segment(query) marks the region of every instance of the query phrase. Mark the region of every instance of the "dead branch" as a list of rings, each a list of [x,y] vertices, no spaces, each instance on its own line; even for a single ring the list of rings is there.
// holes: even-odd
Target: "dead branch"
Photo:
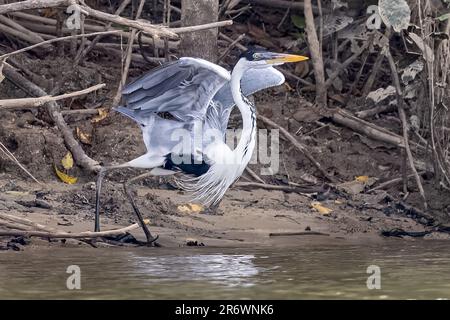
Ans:
[[[399,147],[404,148],[404,143],[402,137],[384,128],[375,125],[367,121],[358,118],[352,115],[348,112],[344,110],[340,109],[333,109],[333,112],[331,116],[332,120],[336,123],[347,127],[355,131],[363,134],[367,136],[372,139],[388,143],[395,146]]]
[[[252,189],[257,188],[259,189],[281,191],[291,193],[298,193],[302,195],[307,195],[319,192],[323,190],[322,188],[308,187],[288,186],[280,185],[276,185],[251,182],[237,182],[232,186],[234,187],[246,189]]]
[[[11,161],[15,163],[29,176],[36,182],[39,184],[41,184],[41,182],[36,179],[18,160],[8,149],[1,141],[0,143],[0,151],[4,153]]]
[[[327,90],[325,84],[325,74],[322,53],[320,49],[320,45],[315,26],[311,0],[304,0],[304,11],[306,27],[305,29],[307,33],[308,44],[313,64],[316,84],[316,102],[320,105],[326,107],[327,103]]]
[[[245,170],[252,178],[260,183],[265,184],[266,184],[264,180],[259,177],[251,168],[247,166]]]
[[[0,230],[0,236],[18,236],[31,237],[54,238],[73,238],[77,239],[82,238],[95,238],[112,236],[124,234],[140,227],[138,223],[136,223],[129,226],[123,228],[98,232],[93,232],[89,231],[76,233],[72,233],[59,231],[53,232],[40,231],[22,230],[18,230],[4,231]],[[0,220],[0,224],[11,228],[26,228],[18,224],[5,223]]]
[[[427,201],[421,180],[414,163],[414,158],[410,148],[409,141],[408,125],[407,121],[406,114],[404,107],[404,100],[399,77],[395,62],[393,58],[389,48],[387,48],[386,52],[386,56],[389,62],[392,77],[394,85],[396,89],[397,95],[397,103],[399,115],[402,122],[403,136],[405,149],[411,170],[412,170],[421,196],[424,202],[424,207],[427,211]]]
[[[57,231],[53,229],[38,223],[36,223],[28,219],[4,213],[0,213],[0,219],[6,220],[20,224],[30,227],[31,227],[39,231],[52,232],[57,232]]]
[[[113,99],[112,106],[115,107],[119,104],[122,94],[122,89],[125,85],[127,79],[132,56],[133,46],[134,41],[137,31],[136,29],[131,29],[126,51],[126,56],[124,64],[122,71],[122,76],[118,86],[116,94]],[[141,15],[145,1],[141,0],[138,7],[135,20],[139,19]]]
[[[51,101],[56,101],[60,100],[79,96],[84,95],[89,93],[100,89],[106,86],[106,84],[99,84],[94,86],[81,90],[74,92],[60,95],[56,96],[44,96],[35,98],[31,98],[11,99],[0,100],[0,109],[23,109],[42,106],[47,103]]]
[[[396,106],[392,105],[382,105],[380,106],[375,107],[365,110],[359,111],[355,113],[358,118],[362,119],[366,119],[372,117],[381,113],[391,112],[395,110],[396,108]]]
[[[373,188],[367,191],[367,193],[369,193],[378,190],[384,189],[400,182],[402,182],[403,179],[404,181],[404,177],[400,177],[402,178],[397,178],[384,182]],[[409,179],[414,177],[414,174],[410,174],[405,178]],[[423,171],[418,173],[421,176],[425,174],[427,172]]]
[[[328,174],[311,154],[311,153],[306,146],[302,144],[285,129],[280,126],[271,120],[261,115],[257,115],[258,119],[270,126],[278,129],[283,135],[288,140],[303,154],[308,158],[321,173],[327,179],[332,182],[337,182],[334,178],[328,175]]]
[[[98,162],[88,157],[78,142],[74,137],[71,129],[66,123],[60,111],[58,104],[54,101],[51,101],[46,104],[47,110],[49,114],[61,132],[64,138],[64,140],[68,148],[71,152],[77,164],[87,170],[97,172],[101,167]],[[48,96],[45,91],[21,75],[11,67],[4,63],[3,67],[3,71],[6,78],[7,78],[19,87],[30,94],[39,97]]]
[[[57,24],[57,20],[21,12],[14,12],[10,14],[20,19],[20,24],[36,32],[49,34],[56,35],[56,31],[55,27]],[[104,32],[106,28],[109,31],[116,31],[118,32],[111,35],[118,37],[122,37],[128,40],[129,33],[122,30],[116,29],[111,27],[112,23],[109,23],[105,26],[101,26],[90,24],[85,24],[85,30],[89,32]],[[142,36],[142,42],[146,44],[153,45],[159,48],[164,48],[164,41],[161,39],[154,39],[146,36]],[[179,41],[168,41],[170,49],[177,49]],[[71,34],[72,30],[66,28],[62,28],[61,31],[65,34]],[[119,9],[116,12],[116,14],[120,14]],[[96,39],[92,40],[95,41]]]
[[[95,47],[102,38],[102,35],[97,35],[92,41],[89,45],[76,55],[74,65],[78,65],[81,60]],[[124,0],[115,12],[115,15],[120,15],[124,9],[128,6],[131,1],[132,0]],[[105,26],[105,30],[109,30],[112,25],[111,21]],[[88,25],[84,24],[85,28],[88,27],[86,26]]]
[[[7,53],[0,56],[0,61],[4,60],[5,59],[10,56],[30,50],[31,50],[37,47],[56,42],[68,40],[73,38],[88,37],[92,36],[103,35],[119,33],[121,31],[117,30],[113,30],[111,31],[106,31],[98,32],[87,34],[74,35],[46,40],[27,47],[17,50],[13,52]]]
[[[313,235],[318,236],[330,236],[330,234],[320,232],[312,231],[305,231],[303,232],[283,232],[269,233],[269,237],[273,237],[292,236],[309,236]]]
[[[15,2],[10,4],[6,4],[0,5],[0,14],[5,14],[10,12],[26,10],[34,9],[49,8],[63,6],[67,6],[71,4],[71,0],[25,0],[27,1]]]
[[[194,32],[203,30],[207,29],[216,28],[227,26],[229,26],[233,24],[233,20],[223,20],[225,21],[220,21],[211,23],[193,26],[174,28],[170,28],[169,30],[177,34],[180,34]]]
[[[125,26],[126,26],[140,30],[153,36],[158,38],[161,37],[166,37],[174,39],[178,38],[177,34],[167,28],[163,26],[157,26],[153,25],[146,21],[142,20],[132,20],[115,15],[103,12],[92,8],[86,5],[83,0],[81,0],[81,8],[86,11],[89,15],[91,17]]]
[[[305,4],[297,1],[277,0],[247,0],[245,1],[251,4],[258,5],[259,5],[276,8],[295,9],[302,10],[305,8]],[[314,13],[319,13],[319,8],[316,6],[311,6]],[[328,12],[328,10],[324,10],[324,14]]]
[[[20,33],[19,37],[19,39],[21,35],[22,37],[30,39],[28,42],[35,43],[39,43],[45,41],[40,36],[24,27],[18,23],[13,20],[8,18],[9,17],[1,16],[0,14],[0,23],[4,26],[8,25],[11,28]],[[45,45],[47,49],[51,46]]]

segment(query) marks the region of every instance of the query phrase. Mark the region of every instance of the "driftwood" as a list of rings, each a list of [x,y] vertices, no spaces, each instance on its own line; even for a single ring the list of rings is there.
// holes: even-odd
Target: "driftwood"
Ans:
[[[89,231],[76,233],[63,232],[59,231],[55,232],[40,231],[24,230],[20,230],[0,231],[0,236],[20,236],[31,237],[54,238],[77,238],[75,239],[84,238],[95,238],[111,236],[124,234],[140,227],[138,223],[136,223],[129,226],[120,229],[110,230],[98,232],[93,232]],[[10,227],[14,226],[15,227],[24,228],[19,225],[8,223],[4,223],[7,225]],[[0,221],[0,224],[3,224],[3,222]]]

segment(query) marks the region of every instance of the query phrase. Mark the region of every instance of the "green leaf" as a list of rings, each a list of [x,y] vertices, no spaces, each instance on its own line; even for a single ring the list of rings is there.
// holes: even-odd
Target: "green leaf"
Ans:
[[[300,29],[304,29],[306,25],[305,22],[305,18],[303,16],[295,15],[291,15],[291,20],[294,25],[298,28]]]
[[[448,20],[450,17],[450,13],[449,13],[442,15],[439,17],[437,19],[442,22]]]

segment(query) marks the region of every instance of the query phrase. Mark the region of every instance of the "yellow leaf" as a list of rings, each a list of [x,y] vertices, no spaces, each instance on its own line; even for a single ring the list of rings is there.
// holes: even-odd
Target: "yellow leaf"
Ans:
[[[367,176],[359,176],[354,179],[357,181],[363,183],[368,183],[369,179],[369,177]]]
[[[318,211],[320,213],[324,215],[329,215],[333,210],[330,209],[323,206],[322,205],[321,203],[317,202],[312,202],[311,205],[311,207]]]
[[[91,142],[91,135],[83,132],[79,127],[76,127],[76,132],[77,136],[81,142],[85,144],[89,145],[93,144]]]
[[[99,122],[107,117],[108,113],[108,109],[106,108],[99,108],[98,111],[98,115],[91,120],[92,123],[96,123]]]
[[[61,180],[62,181],[68,184],[75,184],[77,182],[77,178],[75,177],[70,176],[60,171],[55,165],[54,167],[57,175]]]
[[[66,170],[73,168],[74,162],[72,155],[70,151],[68,151],[66,155],[65,155],[61,161],[61,163]]]
[[[203,211],[204,209],[204,207],[200,205],[196,204],[192,204],[191,203],[184,205],[180,205],[177,207],[178,211],[179,211],[183,213],[199,213]]]

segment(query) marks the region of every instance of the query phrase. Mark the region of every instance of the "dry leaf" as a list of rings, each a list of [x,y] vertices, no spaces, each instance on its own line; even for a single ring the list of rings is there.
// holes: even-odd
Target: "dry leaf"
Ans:
[[[358,176],[352,181],[342,183],[338,185],[337,186],[339,190],[342,190],[347,193],[353,195],[359,194],[359,193],[363,192],[366,187],[369,187],[373,185],[377,180],[377,179],[372,177],[372,178],[368,176]]]
[[[311,205],[311,207],[319,212],[320,214],[324,215],[328,215],[334,210],[324,207],[321,203],[317,202],[312,202]]]
[[[412,63],[405,68],[403,69],[401,78],[404,84],[407,85],[415,79],[417,75],[418,74],[423,71],[424,67],[424,63],[420,60],[416,60],[416,61]]]
[[[199,213],[203,211],[204,209],[204,207],[200,205],[196,204],[194,204],[188,203],[190,204],[180,205],[177,207],[178,211],[179,211],[183,213]]]
[[[359,176],[354,179],[357,181],[363,183],[368,183],[369,179],[369,177],[367,176]]]
[[[70,176],[60,171],[55,165],[54,167],[57,175],[64,183],[71,184],[75,184],[77,182],[77,178],[75,177]]]
[[[401,32],[403,29],[407,29],[409,26],[411,18],[411,10],[406,0],[379,0],[379,13],[383,21],[389,28],[391,25],[396,32]]]
[[[376,104],[386,99],[387,98],[396,94],[396,90],[395,87],[391,86],[386,87],[388,88],[380,88],[376,90],[371,92],[367,95],[367,99],[369,99],[373,100],[375,104]]]
[[[434,53],[432,49],[423,41],[421,37],[414,33],[408,33],[409,38],[416,44],[418,48],[422,51],[424,59],[428,61],[429,62],[433,62],[434,60]]]
[[[109,113],[107,108],[99,108],[98,111],[98,116],[94,117],[91,121],[92,123],[96,123],[101,121],[107,117],[108,113]]]
[[[65,155],[61,161],[62,166],[63,164],[64,169],[68,170],[72,168],[74,164],[73,156],[72,155],[70,151],[68,151],[66,155]]]
[[[76,127],[76,132],[77,136],[81,142],[85,144],[90,145],[92,144],[91,139],[91,135],[87,133],[85,133],[78,127]]]

